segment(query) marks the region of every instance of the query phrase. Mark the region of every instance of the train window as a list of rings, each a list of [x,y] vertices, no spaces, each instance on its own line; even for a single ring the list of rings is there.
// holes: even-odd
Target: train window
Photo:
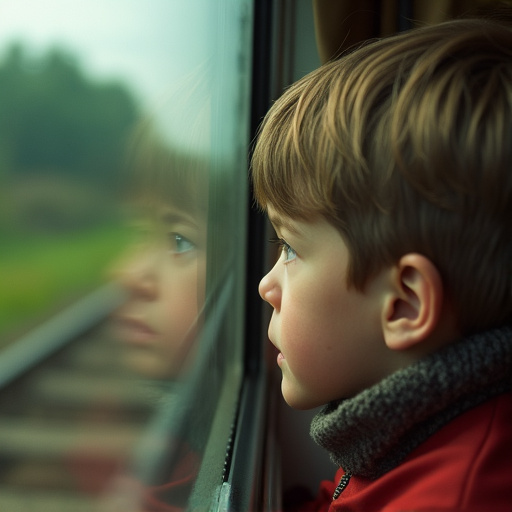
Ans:
[[[243,372],[243,335],[247,192],[253,2],[249,1],[90,0],[86,2],[5,0],[0,9],[0,336],[3,345],[0,355],[0,510],[203,510],[222,500],[226,457],[233,433]]]

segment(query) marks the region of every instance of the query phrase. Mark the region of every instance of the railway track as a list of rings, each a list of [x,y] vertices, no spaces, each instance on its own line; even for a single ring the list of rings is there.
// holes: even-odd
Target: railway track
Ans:
[[[13,349],[0,354],[0,379],[3,385],[0,391],[0,512],[77,512],[97,510],[97,503],[114,478],[128,466],[135,446],[152,415],[154,409],[149,394],[149,384],[140,380],[120,365],[119,348],[110,337],[104,319],[106,306],[112,303],[112,297],[105,293],[101,296],[105,303],[101,305],[96,296],[89,304],[89,311],[82,305],[72,313],[83,322],[67,332],[68,339],[58,339],[63,329],[52,336],[49,330],[39,336],[33,335],[30,342],[20,342],[21,350]],[[58,320],[68,328],[73,315]],[[97,311],[90,313],[91,303]]]

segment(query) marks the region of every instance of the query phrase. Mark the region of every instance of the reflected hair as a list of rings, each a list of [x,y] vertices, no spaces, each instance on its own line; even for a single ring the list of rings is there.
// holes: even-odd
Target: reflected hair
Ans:
[[[141,125],[133,140],[132,153],[129,159],[130,179],[128,183],[128,195],[130,203],[142,211],[153,211],[156,207],[171,204],[176,208],[194,215],[200,214],[206,218],[208,201],[208,180],[209,162],[207,157],[198,153],[194,154],[185,149],[171,144],[162,139],[153,130],[152,125],[149,123]]]
[[[128,167],[131,173],[129,184],[129,195],[132,203],[143,209],[153,210],[157,204],[163,205],[171,203],[176,208],[194,214],[200,214],[205,218],[208,207],[208,186],[210,167],[210,132],[211,102],[207,69],[201,66],[184,77],[170,90],[166,98],[158,104],[156,110],[159,115],[149,116],[141,121],[134,132],[130,144],[128,158]]]
[[[273,105],[262,124],[252,159],[252,176],[256,201],[265,210],[269,205],[282,215],[306,221],[322,217],[338,229],[350,251],[348,285],[363,291],[369,280],[408,252],[418,252],[429,258],[440,271],[447,298],[458,317],[460,331],[467,333],[512,320],[512,33],[509,27],[493,20],[456,20],[414,30],[368,44],[312,72],[291,87]]]

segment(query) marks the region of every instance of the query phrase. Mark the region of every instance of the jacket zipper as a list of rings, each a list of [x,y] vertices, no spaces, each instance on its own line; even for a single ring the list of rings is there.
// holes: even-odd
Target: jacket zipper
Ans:
[[[336,500],[345,489],[348,485],[349,482],[352,475],[350,472],[346,472],[341,478],[339,483],[336,488],[333,495],[333,501]]]

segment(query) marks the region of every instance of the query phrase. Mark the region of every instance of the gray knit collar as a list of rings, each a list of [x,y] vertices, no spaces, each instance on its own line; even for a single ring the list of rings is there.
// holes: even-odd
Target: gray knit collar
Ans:
[[[311,435],[315,442],[329,451],[333,462],[352,474],[374,479],[397,466],[413,449],[456,416],[492,397],[512,389],[512,326],[498,329],[474,335],[449,346],[389,376],[379,383],[350,399],[331,403],[315,416],[311,425]]]

